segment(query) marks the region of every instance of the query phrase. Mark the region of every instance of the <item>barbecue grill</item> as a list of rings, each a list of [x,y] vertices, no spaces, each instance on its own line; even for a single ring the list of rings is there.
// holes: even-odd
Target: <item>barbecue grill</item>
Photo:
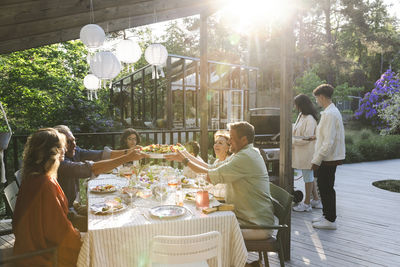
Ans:
[[[255,130],[254,146],[259,148],[261,155],[262,155],[268,171],[269,180],[275,184],[279,185],[279,169],[280,147],[280,108],[255,108],[250,110],[250,123],[254,126]],[[303,198],[303,193],[298,190],[293,192],[294,198],[294,202],[300,202]]]

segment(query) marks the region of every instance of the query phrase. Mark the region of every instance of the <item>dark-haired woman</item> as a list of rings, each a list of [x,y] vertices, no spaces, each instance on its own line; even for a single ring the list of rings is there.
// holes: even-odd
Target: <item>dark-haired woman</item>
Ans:
[[[123,132],[120,139],[120,149],[131,149],[136,147],[140,142],[140,136],[136,130],[132,128],[128,128],[123,131]]]
[[[313,174],[311,161],[313,156],[315,144],[315,138],[317,123],[317,112],[309,97],[303,94],[300,94],[295,97],[294,101],[296,109],[299,111],[299,114],[293,128],[292,151],[292,167],[301,171],[305,185],[305,197],[304,201],[293,207],[293,211],[311,211],[312,207],[317,208],[323,208],[317,192]],[[313,195],[313,199],[311,202],[311,193]]]
[[[24,149],[22,175],[22,183],[18,196],[12,222],[13,226],[13,231],[15,236],[14,255],[22,254],[54,246],[58,246],[58,266],[76,266],[76,264],[81,244],[79,231],[75,229],[67,217],[68,211],[68,202],[65,195],[57,181],[57,172],[60,162],[64,159],[65,145],[65,137],[53,128],[45,128],[37,131],[29,137]],[[19,261],[17,266],[51,266],[51,258],[49,254],[42,256],[37,256]]]

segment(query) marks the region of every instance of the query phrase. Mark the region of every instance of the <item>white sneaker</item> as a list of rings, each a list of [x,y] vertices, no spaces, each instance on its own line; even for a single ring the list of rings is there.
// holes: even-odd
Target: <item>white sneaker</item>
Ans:
[[[310,201],[312,208],[321,209],[323,208],[321,200],[312,200]]]
[[[300,212],[307,211],[307,212],[312,211],[312,207],[311,204],[306,204],[303,202],[300,203],[296,206],[293,207],[293,210],[296,211]]]
[[[318,217],[312,219],[312,223],[318,222],[322,220],[324,217],[322,216]]]
[[[336,222],[331,222],[324,218],[320,220],[322,221],[315,222],[313,223],[313,227],[315,228],[322,229],[335,230],[337,229]]]

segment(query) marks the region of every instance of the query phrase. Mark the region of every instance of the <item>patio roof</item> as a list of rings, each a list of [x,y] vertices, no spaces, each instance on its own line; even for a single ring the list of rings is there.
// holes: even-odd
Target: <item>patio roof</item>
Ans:
[[[90,23],[90,0],[64,0],[60,1],[50,0],[1,0],[0,5],[0,54],[71,40],[78,39],[81,27]],[[133,27],[195,15],[203,12],[213,13],[224,4],[227,0],[111,0],[93,0],[94,23],[99,24],[106,31],[111,32]]]

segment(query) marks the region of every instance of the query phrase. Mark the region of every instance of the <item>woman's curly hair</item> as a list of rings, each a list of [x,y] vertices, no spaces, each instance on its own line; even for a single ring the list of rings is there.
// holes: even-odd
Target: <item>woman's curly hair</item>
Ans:
[[[59,158],[61,153],[65,146],[65,137],[56,130],[52,128],[42,128],[37,131],[29,136],[24,148],[23,157],[22,180],[27,179],[30,175],[35,174],[47,174],[53,168],[55,164],[59,164]]]

